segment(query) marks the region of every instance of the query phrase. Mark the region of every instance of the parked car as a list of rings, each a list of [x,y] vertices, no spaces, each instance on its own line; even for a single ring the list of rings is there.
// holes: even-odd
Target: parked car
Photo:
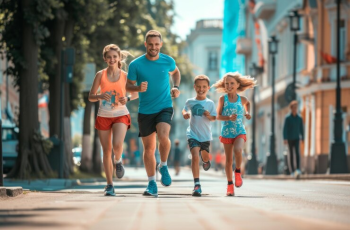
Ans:
[[[3,164],[3,172],[6,173],[10,171],[13,167],[15,165],[18,154],[19,146],[18,134],[19,130],[15,125],[11,124],[3,124],[2,127],[2,144]]]
[[[82,148],[80,147],[76,147],[72,149],[73,155],[73,160],[75,165],[80,166],[81,164],[81,156]]]

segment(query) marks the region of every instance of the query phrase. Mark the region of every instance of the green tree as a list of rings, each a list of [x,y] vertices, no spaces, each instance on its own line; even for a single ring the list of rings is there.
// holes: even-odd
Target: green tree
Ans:
[[[52,10],[59,5],[56,0],[41,1],[39,0],[23,0],[21,1],[3,1],[0,7],[2,13],[2,17],[0,21],[1,34],[0,49],[12,65],[6,70],[7,74],[14,76],[20,93],[20,103],[19,126],[20,130],[19,139],[19,153],[14,169],[9,173],[9,177],[28,178],[31,172],[36,173],[38,176],[43,175],[50,175],[51,169],[46,156],[42,138],[39,132],[38,111],[38,89],[40,65],[38,63],[40,52],[40,46],[43,40],[48,34],[48,30],[42,26],[43,22],[53,17]]]
[[[45,24],[50,30],[50,36],[46,37],[45,44],[41,47],[44,51],[42,56],[45,62],[51,64],[46,66],[45,71],[49,77],[48,83],[50,94],[50,101],[49,105],[50,113],[50,136],[57,135],[60,133],[60,108],[61,100],[60,96],[61,64],[61,50],[69,46],[75,48],[76,54],[74,69],[73,83],[69,84],[64,84],[66,94],[64,103],[65,107],[64,120],[64,142],[66,159],[64,171],[64,177],[68,177],[69,174],[73,173],[73,165],[71,151],[72,147],[71,140],[70,117],[72,111],[76,109],[83,102],[82,89],[82,83],[84,78],[83,71],[84,66],[89,60],[88,52],[89,46],[89,41],[88,36],[95,32],[96,27],[104,22],[108,17],[108,3],[104,0],[60,0],[60,7],[53,12],[55,16],[53,20],[49,20]]]

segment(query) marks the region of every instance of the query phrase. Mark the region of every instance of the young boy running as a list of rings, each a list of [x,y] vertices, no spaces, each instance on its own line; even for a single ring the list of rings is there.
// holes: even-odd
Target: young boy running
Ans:
[[[203,170],[208,171],[211,165],[209,157],[209,151],[210,141],[212,140],[211,125],[211,121],[215,120],[217,115],[214,102],[206,97],[207,93],[210,88],[210,81],[208,77],[204,75],[200,75],[195,77],[194,84],[194,88],[196,92],[197,96],[195,98],[191,98],[187,100],[182,112],[184,119],[190,119],[190,125],[187,129],[187,134],[188,142],[192,156],[192,171],[195,185],[191,196],[201,196],[202,191],[199,179],[199,157],[200,155],[203,162]]]

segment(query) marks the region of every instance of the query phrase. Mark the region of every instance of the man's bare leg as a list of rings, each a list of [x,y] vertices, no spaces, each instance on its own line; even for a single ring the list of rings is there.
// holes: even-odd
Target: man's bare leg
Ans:
[[[156,125],[156,126],[159,144],[159,149],[161,161],[159,169],[159,171],[161,175],[161,182],[163,186],[170,186],[172,182],[168,169],[167,165],[167,161],[170,150],[171,144],[169,137],[169,134],[171,126],[165,122],[161,122]]]
[[[158,139],[159,143],[159,147],[160,157],[162,162],[166,162],[167,161],[171,146],[171,143],[169,137],[170,130],[171,126],[167,123],[163,122],[161,122],[156,125]]]
[[[156,162],[155,158],[156,140],[156,134],[155,132],[145,137],[142,137],[142,140],[144,149],[143,156],[145,168],[148,176],[149,177],[155,176]]]

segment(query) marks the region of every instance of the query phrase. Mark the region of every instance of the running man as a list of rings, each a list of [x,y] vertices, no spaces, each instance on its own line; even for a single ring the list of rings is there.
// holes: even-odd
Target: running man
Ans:
[[[173,58],[160,52],[163,43],[161,34],[157,31],[151,30],[146,33],[144,45],[146,49],[146,53],[131,62],[129,66],[127,85],[127,91],[139,92],[139,108],[138,113],[139,135],[142,139],[144,150],[143,155],[145,168],[148,176],[148,185],[143,195],[158,197],[158,190],[156,182],[156,162],[154,154],[156,149],[156,132],[158,137],[161,162],[157,167],[161,175],[161,184],[164,186],[170,186],[172,181],[167,166],[167,161],[171,145],[169,138],[169,134],[171,127],[171,121],[173,117],[173,110],[172,97],[176,98],[180,95],[179,87],[181,76]],[[169,74],[172,78],[173,86],[171,87],[169,81]]]

